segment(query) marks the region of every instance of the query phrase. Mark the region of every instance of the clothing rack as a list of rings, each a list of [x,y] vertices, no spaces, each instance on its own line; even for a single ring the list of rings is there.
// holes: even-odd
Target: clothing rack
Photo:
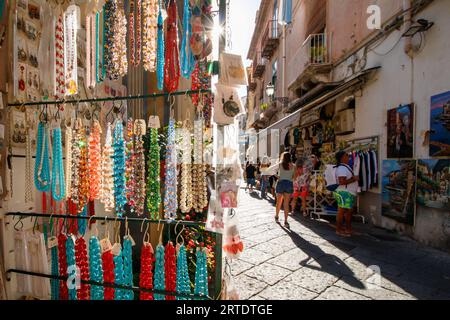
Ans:
[[[198,90],[194,90],[180,91],[169,93],[157,93],[145,95],[127,96],[112,97],[102,98],[84,99],[76,100],[68,100],[46,101],[33,102],[17,103],[9,103],[8,106],[11,107],[36,106],[49,105],[74,104],[85,103],[94,103],[116,101],[144,100],[147,99],[154,99],[162,97],[170,97],[186,95],[200,94],[207,93],[211,93],[211,89],[202,89]]]
[[[118,284],[102,283],[90,280],[88,281],[80,279],[80,284],[85,284],[97,286],[106,287],[117,289],[131,290],[135,292],[144,292],[163,295],[166,296],[172,296],[181,298],[185,298],[193,300],[214,300],[210,297],[208,297],[191,294],[184,294],[173,292],[164,291],[153,289],[148,289],[137,287],[131,287],[119,285]],[[57,276],[40,273],[26,271],[14,269],[10,269],[6,271],[7,274],[12,273],[27,275],[44,278],[59,280],[63,281],[67,281],[68,277]],[[11,281],[8,278],[7,281]]]

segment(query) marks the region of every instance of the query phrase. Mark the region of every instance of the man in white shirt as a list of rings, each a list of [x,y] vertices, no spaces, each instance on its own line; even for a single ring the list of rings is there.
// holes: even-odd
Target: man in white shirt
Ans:
[[[359,177],[355,176],[352,168],[348,165],[349,161],[349,156],[345,151],[340,151],[336,154],[336,158],[338,165],[336,169],[336,176],[339,186],[335,192],[335,196],[338,203],[338,211],[336,227],[337,235],[349,237],[352,235],[352,228],[351,224],[354,207],[357,194]],[[344,218],[346,222],[346,230],[343,230],[342,225]]]

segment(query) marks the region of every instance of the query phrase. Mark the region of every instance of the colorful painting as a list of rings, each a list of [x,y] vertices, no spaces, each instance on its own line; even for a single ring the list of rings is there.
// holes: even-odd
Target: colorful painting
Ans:
[[[417,161],[415,160],[410,161],[404,160],[384,160],[382,170],[383,176],[382,187],[383,185],[382,201],[382,215],[393,219],[399,222],[414,226],[415,219],[416,199],[416,179]]]
[[[419,160],[418,164],[417,199],[418,204],[427,207],[440,209],[450,211],[450,159],[441,160]]]
[[[431,105],[430,144],[430,157],[450,157],[450,91],[445,93],[434,96],[431,99]]]
[[[405,105],[388,111],[388,144],[387,157],[393,159],[404,159],[413,158],[414,150],[414,105],[410,104],[411,105]]]

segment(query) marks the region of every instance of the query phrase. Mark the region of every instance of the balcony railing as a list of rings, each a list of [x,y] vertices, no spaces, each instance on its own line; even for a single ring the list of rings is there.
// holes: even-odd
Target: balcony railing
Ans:
[[[257,53],[253,61],[253,78],[261,78],[265,71],[266,62],[267,60],[262,56],[262,52],[257,52]]]
[[[267,25],[262,38],[262,43],[263,53],[262,51],[263,56],[270,59],[277,48],[279,44],[279,41],[281,33],[281,29],[278,23],[278,20],[270,20]]]
[[[328,38],[326,33],[322,33],[320,34],[311,34],[305,41],[302,45],[308,58],[307,64],[326,64],[330,63],[328,45]]]

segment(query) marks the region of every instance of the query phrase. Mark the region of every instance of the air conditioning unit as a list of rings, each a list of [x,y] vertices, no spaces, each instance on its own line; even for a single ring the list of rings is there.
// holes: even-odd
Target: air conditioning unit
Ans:
[[[338,135],[343,135],[350,134],[355,132],[355,109],[346,109],[346,110],[339,112],[334,119],[335,127],[335,134]]]

